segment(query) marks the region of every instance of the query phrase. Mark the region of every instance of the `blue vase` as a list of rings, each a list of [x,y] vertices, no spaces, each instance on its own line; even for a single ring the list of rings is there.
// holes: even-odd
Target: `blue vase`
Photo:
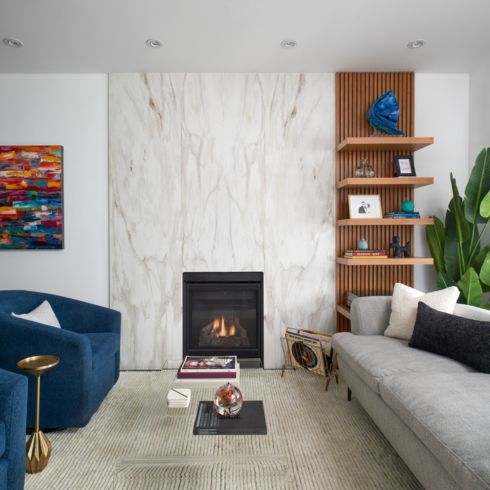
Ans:
[[[406,213],[413,213],[415,208],[413,201],[409,200],[411,199],[407,199],[402,203],[401,208],[401,210]]]
[[[358,250],[368,250],[369,246],[368,243],[365,238],[361,238],[358,242]]]

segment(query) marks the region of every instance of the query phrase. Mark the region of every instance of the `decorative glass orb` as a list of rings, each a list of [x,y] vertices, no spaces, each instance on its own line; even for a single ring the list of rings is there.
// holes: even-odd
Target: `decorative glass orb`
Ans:
[[[241,391],[235,386],[229,383],[217,388],[213,401],[215,409],[220,416],[230,417],[238,415],[243,405],[243,397]]]

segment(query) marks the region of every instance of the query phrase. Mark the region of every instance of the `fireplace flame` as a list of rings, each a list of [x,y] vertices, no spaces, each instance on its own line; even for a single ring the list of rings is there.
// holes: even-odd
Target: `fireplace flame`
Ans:
[[[225,320],[223,316],[219,318],[214,318],[212,327],[211,334],[214,338],[223,337],[236,336],[236,328],[234,324],[227,325]]]

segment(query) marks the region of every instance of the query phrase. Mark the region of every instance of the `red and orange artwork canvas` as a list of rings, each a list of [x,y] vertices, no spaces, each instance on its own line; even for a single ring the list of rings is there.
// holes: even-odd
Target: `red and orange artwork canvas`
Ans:
[[[63,146],[0,146],[0,249],[63,249]]]

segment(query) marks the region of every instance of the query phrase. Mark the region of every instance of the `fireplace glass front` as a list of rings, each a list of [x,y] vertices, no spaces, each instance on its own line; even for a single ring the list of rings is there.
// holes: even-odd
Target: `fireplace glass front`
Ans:
[[[237,273],[184,273],[184,355],[236,355],[241,358],[258,359],[262,360],[263,298],[263,273],[239,272]]]

